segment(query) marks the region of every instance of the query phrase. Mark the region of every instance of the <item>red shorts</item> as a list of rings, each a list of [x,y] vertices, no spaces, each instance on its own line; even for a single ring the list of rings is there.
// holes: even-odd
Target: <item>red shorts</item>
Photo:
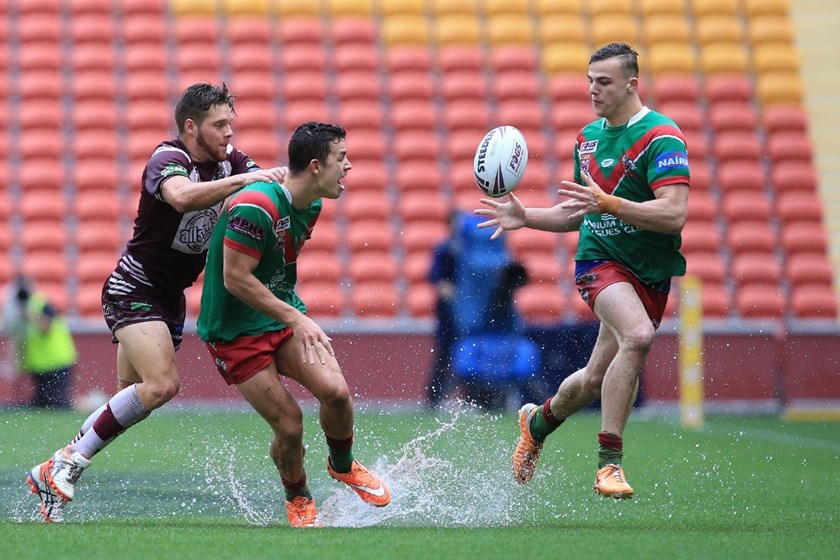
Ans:
[[[287,327],[281,330],[264,333],[258,335],[241,337],[229,342],[205,343],[218,370],[228,385],[239,384],[245,382],[267,366],[274,358],[274,353],[285,341],[293,336],[293,330]]]
[[[644,284],[624,266],[615,262],[607,261],[592,268],[580,276],[576,275],[575,284],[582,298],[594,312],[595,297],[604,289],[613,284],[621,282],[628,282],[633,286],[655,328],[659,327],[664,314],[668,296],[668,292],[659,290]]]

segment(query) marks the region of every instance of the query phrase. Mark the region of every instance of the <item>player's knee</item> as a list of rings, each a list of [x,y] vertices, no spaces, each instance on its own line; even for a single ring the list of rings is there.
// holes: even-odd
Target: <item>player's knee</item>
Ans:
[[[650,322],[646,322],[638,325],[624,335],[622,343],[627,349],[645,354],[651,349],[655,338],[655,330]]]
[[[180,383],[179,379],[165,379],[148,384],[148,394],[151,398],[154,408],[161,406],[175,397],[178,393],[180,389]]]
[[[588,375],[585,379],[584,388],[588,396],[596,397],[600,396],[602,384],[604,379],[604,374],[598,375]]]
[[[349,407],[351,403],[351,397],[349,388],[342,378],[340,380],[333,383],[323,391],[320,397],[321,404],[332,410],[340,409]]]

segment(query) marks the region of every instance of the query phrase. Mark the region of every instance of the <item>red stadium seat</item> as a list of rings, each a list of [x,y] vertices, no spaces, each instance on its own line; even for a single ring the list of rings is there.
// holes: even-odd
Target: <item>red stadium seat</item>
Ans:
[[[725,194],[722,201],[722,213],[730,225],[742,221],[765,222],[769,222],[772,212],[772,208],[771,201],[761,192],[740,191],[730,192]]]
[[[691,102],[682,102],[674,101],[660,106],[659,111],[671,118],[682,130],[701,131],[706,123],[707,118],[697,103]]]
[[[62,248],[61,250],[40,251],[36,251],[25,253],[23,257],[22,269],[25,275],[35,280],[38,284],[49,283],[64,283],[68,276],[69,268]]]
[[[200,15],[186,15],[174,19],[174,25],[173,36],[178,46],[180,47],[193,44],[204,45],[204,46],[217,44],[220,34],[220,29],[218,21],[215,17]]]
[[[673,102],[681,102],[696,103],[700,97],[700,87],[696,78],[692,76],[676,74],[670,75],[659,76],[654,80],[652,89],[653,97],[657,104],[667,104]]]
[[[443,190],[444,182],[441,172],[437,165],[430,165],[426,162],[410,162],[398,165],[395,171],[396,175],[394,180],[401,193],[417,192],[421,192],[429,196],[436,196]]]
[[[41,251],[47,251],[62,252],[67,246],[69,237],[66,229],[63,225],[52,220],[42,221],[36,221],[28,220],[21,234],[20,241],[22,249],[27,253]]]
[[[243,16],[232,17],[228,19],[224,29],[226,32],[229,43],[233,47],[232,54],[244,47],[260,47],[270,52],[270,45],[273,33],[273,24],[272,20],[260,16],[242,15]]]
[[[686,251],[687,275],[700,278],[704,286],[715,285],[722,285],[727,277],[729,272],[719,252],[716,249],[712,251],[695,253]]]
[[[116,189],[110,190],[96,189],[80,192],[74,197],[73,204],[75,217],[79,222],[108,220],[115,225],[121,214],[123,205]],[[136,210],[136,205],[131,210]]]
[[[375,22],[369,17],[344,17],[340,19],[333,19],[332,24],[328,31],[336,46],[342,47],[352,45],[371,45],[375,43],[378,37],[378,34]]]
[[[530,324],[551,325],[559,323],[564,317],[569,303],[565,295],[557,286],[530,283],[515,292],[514,297],[514,307],[522,316],[525,322]]]
[[[394,153],[400,162],[413,161],[425,161],[432,162],[437,161],[441,153],[441,146],[440,141],[436,133],[431,131],[409,131],[396,137],[393,147]]]
[[[445,74],[454,71],[469,71],[478,72],[484,70],[484,63],[482,51],[479,47],[465,46],[448,46],[439,50],[438,55],[438,64],[440,68]]]
[[[415,72],[403,72],[390,76],[388,82],[388,91],[392,101],[397,102],[411,100],[423,100],[427,101],[431,100],[434,94],[435,86],[428,71],[417,71]]]
[[[450,229],[448,223],[437,220],[416,220],[406,222],[402,225],[400,233],[400,240],[407,259],[418,253],[428,255],[436,244],[443,240],[449,233]]]
[[[528,100],[536,102],[540,99],[541,91],[541,84],[536,73],[525,74],[521,69],[516,71],[510,71],[495,75],[493,82],[493,90],[497,99],[501,102],[506,102],[512,100]]]
[[[116,222],[105,218],[96,221],[91,220],[81,221],[77,224],[75,232],[75,244],[80,254],[85,254],[91,252],[103,252],[115,255],[121,249],[125,242],[123,233],[117,226]]]
[[[326,101],[328,94],[326,76],[322,71],[298,70],[286,73],[281,83],[284,99],[287,103],[294,101],[317,101],[322,102]],[[259,80],[259,73],[253,76]],[[261,80],[265,81],[264,75]]]
[[[439,221],[447,224],[451,211],[450,205],[439,197],[430,197],[426,192],[403,192],[400,197],[397,206],[398,214],[404,223],[408,223],[416,221]]]
[[[818,185],[818,178],[816,170],[811,162],[807,162],[792,160],[775,163],[771,165],[771,183],[776,193],[779,194],[786,192],[793,191],[816,192]]]
[[[396,316],[400,309],[399,300],[393,283],[387,282],[366,282],[352,285],[351,306],[354,315],[365,318],[388,318]]]
[[[431,250],[426,251],[414,251],[406,253],[403,263],[403,275],[411,288],[416,285],[428,285],[428,275],[430,271],[432,258]],[[432,248],[436,243],[427,245]]]
[[[782,247],[789,257],[800,253],[815,253],[825,255],[828,248],[828,236],[826,231],[821,223],[799,223],[787,227],[783,227],[780,234]]]
[[[553,259],[558,246],[558,233],[546,232],[538,230],[523,229],[506,233],[506,243],[511,252],[518,258],[523,259],[527,256],[532,255],[542,255],[548,259]]]
[[[746,102],[736,101],[723,101],[711,105],[709,109],[709,121],[714,132],[718,133],[730,131],[741,131],[754,132],[758,123],[758,118],[751,104]]]
[[[588,86],[586,80],[581,78],[578,74],[561,74],[551,75],[548,79],[548,96],[555,105],[552,110],[556,109],[558,105],[568,101],[579,102],[585,102],[588,107],[588,111],[591,112],[591,102],[589,101]]]
[[[762,195],[764,189],[766,184],[766,175],[764,169],[759,161],[747,160],[729,160],[719,164],[718,175],[718,181],[722,191],[726,194],[737,192],[745,192],[758,196]]]
[[[390,200],[384,193],[373,191],[359,191],[350,193],[343,200],[342,210],[345,217],[352,222],[363,220],[380,220],[384,222],[391,218],[392,209]]]
[[[748,75],[725,74],[706,76],[706,94],[711,104],[726,101],[734,101],[749,102],[753,100],[753,90],[751,81]]]
[[[164,44],[151,43],[143,43],[127,46],[124,53],[124,64],[126,69],[129,73],[134,72],[152,71],[157,72],[161,80],[166,79],[166,69],[171,66],[174,66],[174,61],[170,59]]]
[[[441,80],[441,90],[443,97],[446,102],[466,101],[486,103],[486,99],[489,94],[487,85],[484,78],[483,74],[474,70],[467,70],[465,71],[451,71],[442,75]]]
[[[98,286],[101,291],[102,286],[111,273],[115,269],[119,254],[115,251],[106,251],[104,252],[86,252],[79,255],[73,264],[73,272],[80,284]]]
[[[785,226],[792,224],[817,223],[821,223],[823,212],[823,206],[817,193],[804,191],[792,191],[781,193],[776,199],[776,212],[782,224]]]
[[[507,72],[519,72],[523,77],[538,70],[539,66],[539,60],[537,54],[532,47],[523,45],[504,45],[500,46],[496,46],[490,51],[489,66],[492,71],[497,74],[501,74]]]
[[[300,71],[304,70],[311,71],[318,71],[323,72],[326,68],[326,56],[320,44],[312,45],[297,44],[287,46],[282,49],[280,56],[280,65],[285,72]]]
[[[355,165],[342,182],[348,187],[347,200],[355,193],[363,191],[371,191],[377,193],[380,197],[385,197],[388,184],[388,177],[383,165]]]
[[[339,103],[355,100],[378,100],[382,90],[381,84],[377,74],[373,72],[356,70],[358,71],[347,72],[337,76],[335,82],[335,91],[338,97]]]
[[[745,253],[734,256],[732,263],[732,275],[740,287],[757,284],[764,285],[778,285],[782,277],[782,270],[778,261],[774,255],[769,253]]]
[[[491,113],[489,107],[484,103],[477,103],[473,100],[457,100],[446,104],[443,108],[443,119],[450,143],[454,142],[453,136],[465,131],[470,137],[470,142],[474,141],[473,152],[484,135],[491,127]]]
[[[386,153],[386,145],[382,132],[374,130],[366,130],[362,129],[355,132],[348,132],[348,157],[354,165],[363,162],[368,162],[381,165]],[[352,178],[352,169],[348,176]]]
[[[734,255],[744,253],[761,252],[770,253],[777,247],[777,241],[776,236],[771,227],[767,222],[754,222],[742,221],[731,225],[727,228],[726,237],[727,246]]]
[[[435,308],[436,296],[434,288],[427,284],[412,284],[406,295],[406,299],[405,304],[409,313],[412,317],[420,319],[433,318],[435,315]]]
[[[389,251],[366,251],[353,255],[348,264],[348,271],[350,280],[354,285],[362,283],[375,282],[379,282],[391,284],[396,280],[398,271],[397,264]]]
[[[313,283],[301,283],[297,289],[297,291],[307,308],[308,315],[314,318],[323,317],[340,317],[344,311],[345,301],[345,297],[341,287],[328,283]]]
[[[719,230],[714,222],[694,222],[690,221],[685,224],[682,233],[682,251],[686,253],[703,252],[716,252],[723,247],[723,237]]]
[[[273,58],[272,53],[268,45],[256,43],[258,44],[243,44],[230,51],[229,56],[229,61],[230,67],[233,71],[235,76],[244,72],[261,72],[270,75],[273,68]],[[218,53],[215,49],[211,52]],[[182,63],[185,60],[181,58]],[[214,70],[219,69],[216,66]]]
[[[707,191],[699,190],[694,190],[693,185],[688,200],[688,223],[709,222],[713,222],[718,216],[720,212],[719,205],[716,198]]]
[[[143,44],[158,45],[163,44],[167,39],[165,20],[158,14],[144,14],[140,14],[130,15],[126,14],[122,21],[122,37],[128,47],[133,47]]]
[[[289,47],[304,47],[321,49],[325,35],[325,28],[320,19],[312,17],[305,16],[303,17],[293,17],[281,18],[278,22],[276,31],[284,50]]]
[[[18,172],[18,180],[24,194],[34,191],[44,192],[44,196],[51,196],[61,198],[61,192],[64,186],[65,177],[61,160],[49,158],[39,158],[25,160],[25,165],[21,166]]]
[[[774,134],[780,132],[796,132],[805,133],[808,129],[808,116],[804,108],[798,105],[778,105],[764,108],[762,117],[765,128],[769,134]]]
[[[395,134],[402,134],[411,131],[434,131],[437,126],[438,117],[435,105],[426,101],[407,101],[393,104],[390,111],[390,115]]]
[[[334,221],[324,220],[323,212],[313,230],[312,236],[305,244],[305,250],[308,256],[310,252],[327,253],[334,253],[337,249],[339,245],[341,237]]]
[[[740,131],[730,131],[716,134],[713,140],[713,148],[714,154],[720,164],[732,161],[738,161],[759,162],[764,154],[759,140],[754,132]]]
[[[805,285],[793,289],[791,294],[790,303],[791,312],[797,319],[824,319],[833,321],[837,321],[838,311],[838,306],[837,295],[832,287],[820,285]]]
[[[24,192],[20,198],[18,210],[21,216],[25,222],[46,220],[57,222],[63,220],[67,212],[67,205],[63,196],[58,192],[47,190],[33,190]]]
[[[404,72],[430,72],[433,66],[432,58],[428,47],[424,45],[398,45],[388,49],[385,62],[387,70],[391,76]]]
[[[803,132],[796,132],[781,131],[769,135],[767,145],[767,152],[769,157],[775,164],[788,161],[798,161],[809,163],[813,161],[813,146],[807,134]]]
[[[307,244],[304,255],[297,261],[297,274],[298,280],[303,286],[311,283],[328,284],[339,286],[343,276],[342,265],[338,255],[335,251],[313,251]]]
[[[783,316],[785,308],[785,300],[780,288],[777,286],[753,285],[739,289],[735,299],[737,308],[742,318],[751,319],[778,319]]]
[[[395,244],[395,240],[393,232],[390,225],[387,221],[377,220],[365,220],[350,223],[344,238],[349,249],[354,253],[370,250],[373,251],[389,251]]]
[[[348,44],[335,51],[335,55],[333,61],[337,73],[361,71],[373,73],[378,69],[379,63],[379,56],[377,48],[374,44]]]
[[[824,285],[832,288],[834,279],[834,270],[826,254],[805,253],[790,255],[785,264],[785,271],[787,279],[792,287],[796,287],[809,284]]]

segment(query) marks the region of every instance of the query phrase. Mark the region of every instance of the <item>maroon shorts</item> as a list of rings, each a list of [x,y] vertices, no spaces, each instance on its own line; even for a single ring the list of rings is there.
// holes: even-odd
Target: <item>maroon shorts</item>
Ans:
[[[600,292],[610,285],[621,282],[627,282],[632,285],[644,306],[647,314],[657,329],[660,324],[664,314],[668,296],[669,280],[656,286],[644,284],[631,272],[627,268],[616,262],[605,261],[580,273],[576,271],[575,278],[575,284],[582,298],[594,312],[595,300]]]
[[[267,366],[274,358],[275,351],[287,340],[293,336],[293,330],[287,327],[281,330],[268,332],[257,335],[240,337],[230,342],[205,343],[218,370],[228,385],[239,384],[245,382]]]
[[[104,284],[102,292],[102,306],[104,318],[112,334],[120,328],[130,324],[154,321],[163,321],[168,327],[176,351],[181,345],[186,314],[186,303],[183,291],[165,293],[137,280],[119,267],[111,274]],[[118,342],[117,338],[112,336],[112,342]]]

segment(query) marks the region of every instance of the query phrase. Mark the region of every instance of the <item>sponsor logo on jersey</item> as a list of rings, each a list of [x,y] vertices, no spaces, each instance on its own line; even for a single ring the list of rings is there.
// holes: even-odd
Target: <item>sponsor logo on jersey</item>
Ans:
[[[213,229],[218,219],[217,208],[211,208],[194,212],[190,212],[185,214],[178,232],[176,241],[171,245],[174,249],[193,254],[198,254],[206,250]]]
[[[169,163],[161,170],[160,174],[163,178],[171,175],[176,175],[189,176],[187,169],[183,166],[177,163]]]
[[[581,172],[584,173],[589,174],[590,163],[592,155],[593,154],[589,153],[585,154],[580,154],[580,164]]]
[[[130,309],[133,311],[151,311],[152,307],[151,303],[143,302],[130,302]]]
[[[252,222],[241,216],[232,216],[228,222],[227,228],[232,231],[254,240],[258,242],[263,240],[264,235],[264,230],[259,225]]]
[[[600,164],[600,167],[604,168],[608,168],[613,166],[614,164],[615,166],[615,160],[611,158],[607,158],[607,159],[602,160]]]
[[[682,169],[688,169],[688,158],[686,153],[682,151],[674,151],[663,154],[657,158],[656,163],[657,170]]]
[[[581,144],[579,148],[579,154],[594,153],[596,150],[598,144],[598,140],[589,140],[591,141],[586,141]]]

